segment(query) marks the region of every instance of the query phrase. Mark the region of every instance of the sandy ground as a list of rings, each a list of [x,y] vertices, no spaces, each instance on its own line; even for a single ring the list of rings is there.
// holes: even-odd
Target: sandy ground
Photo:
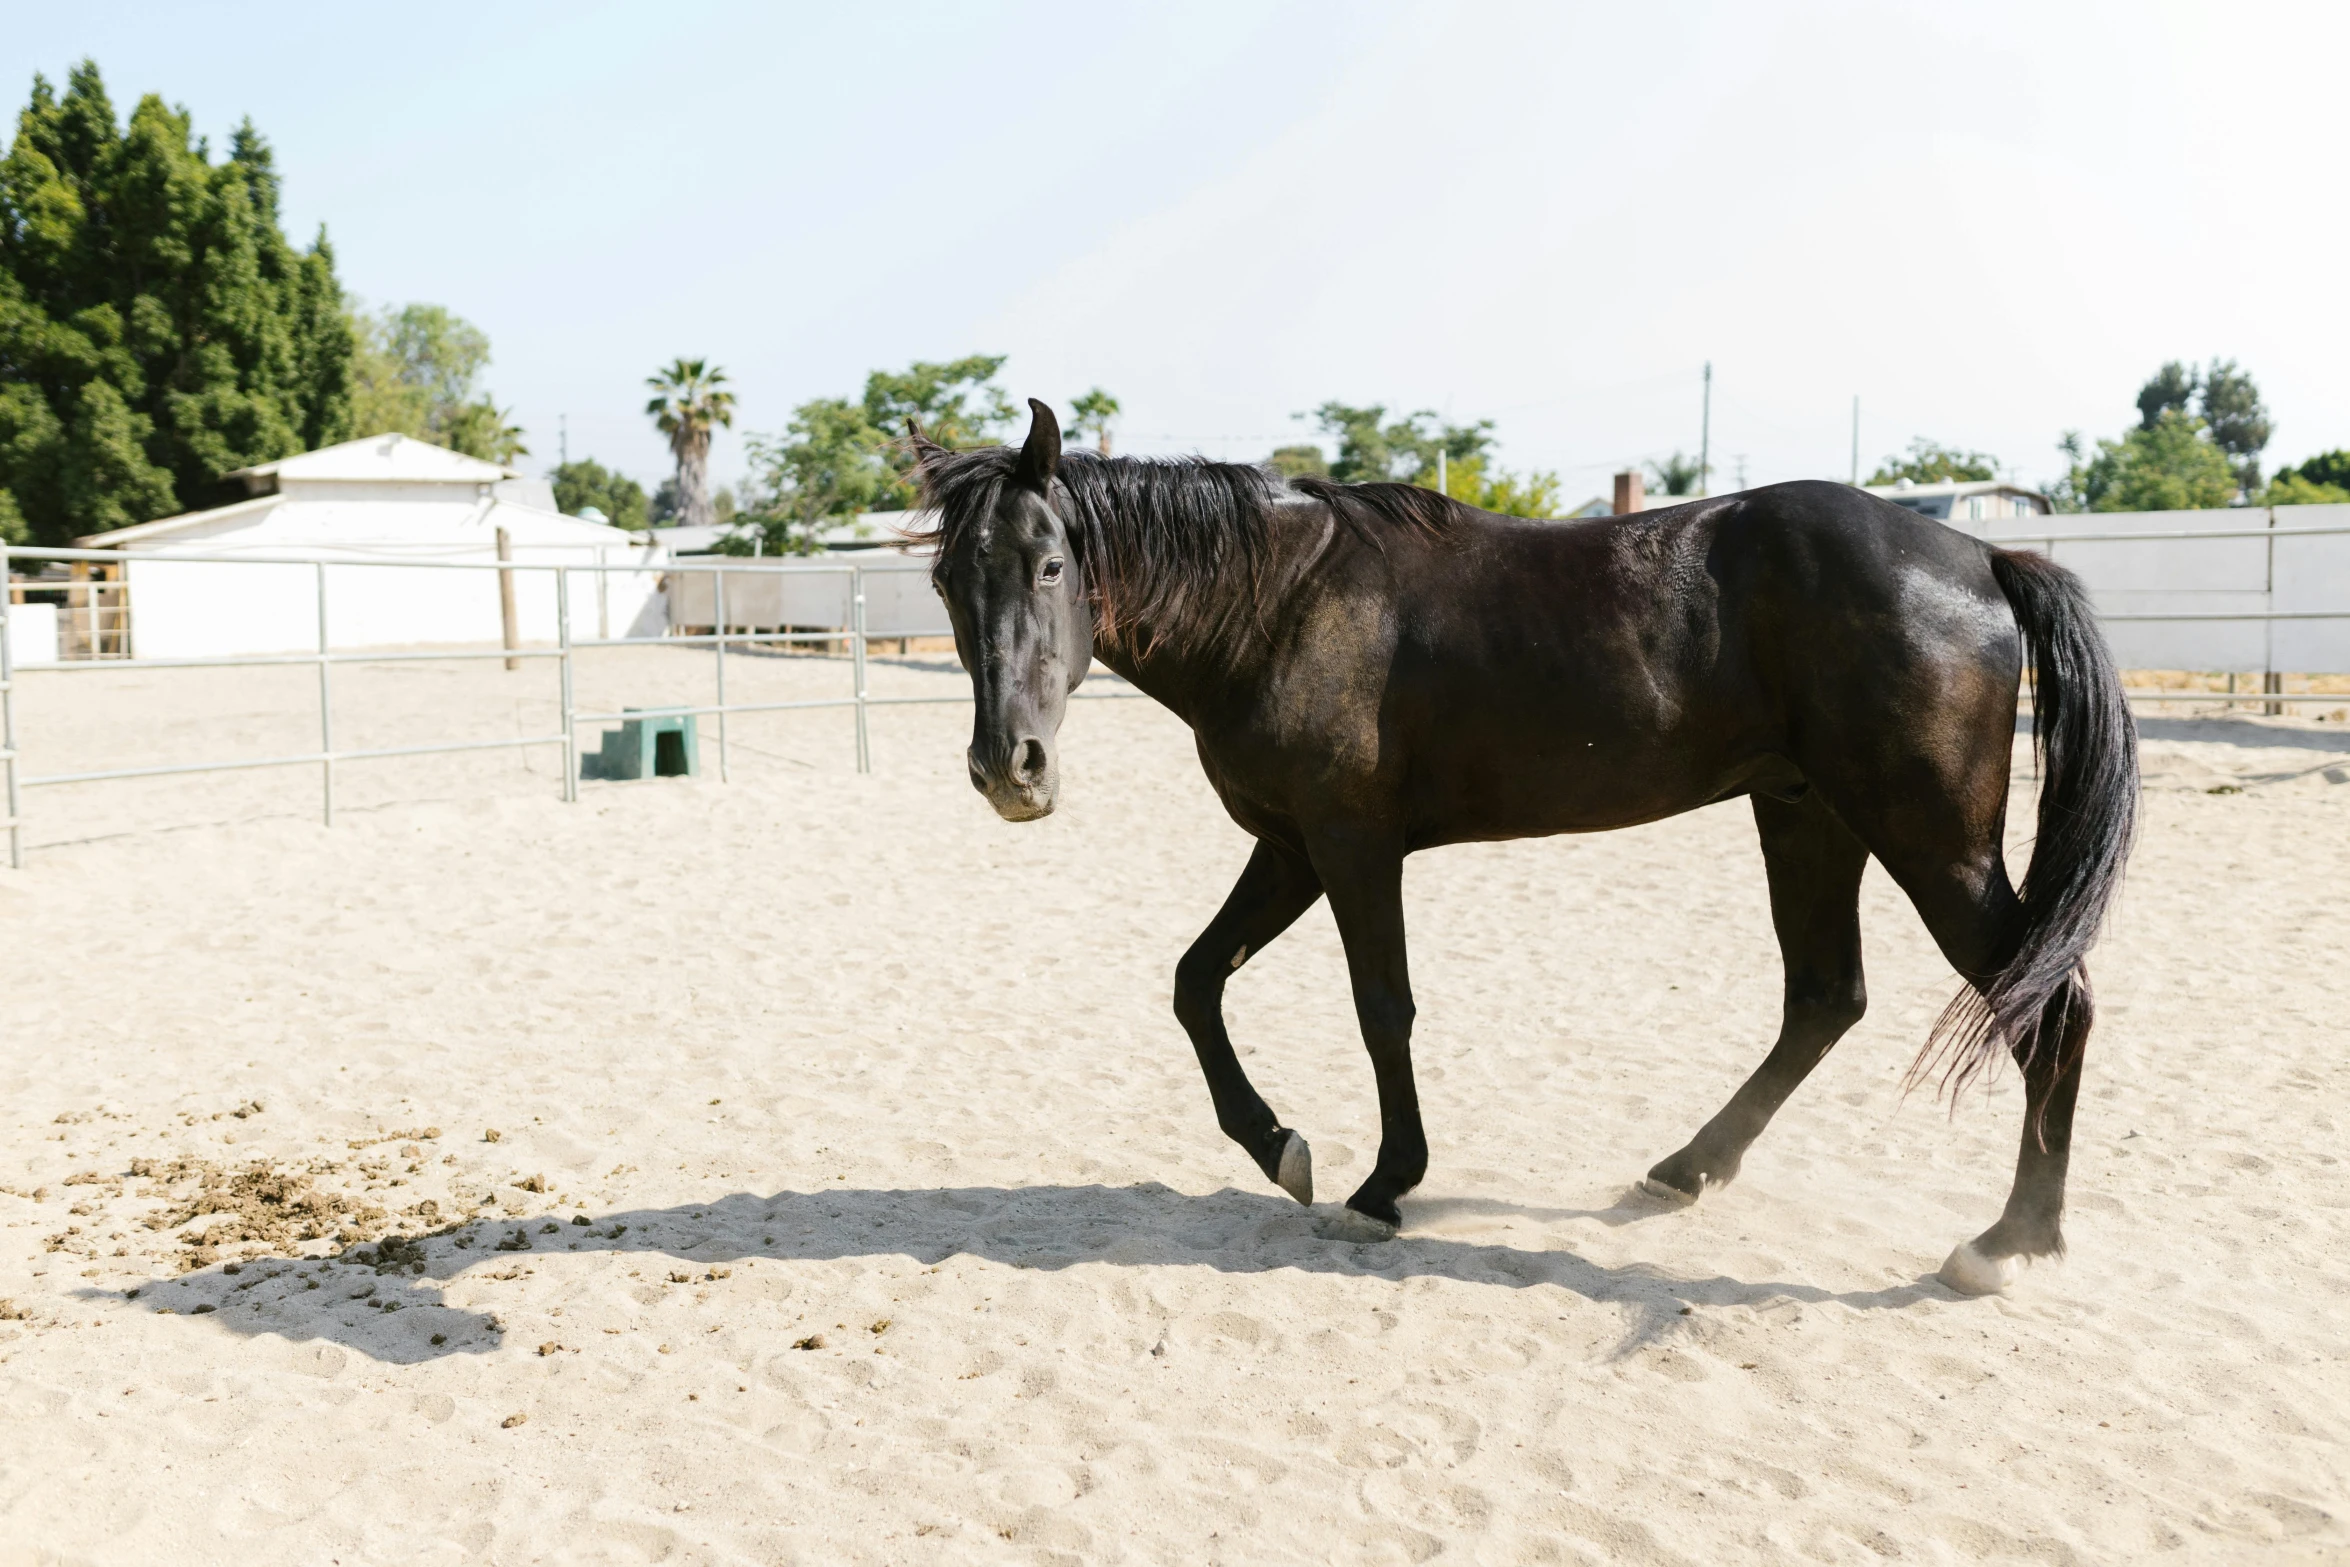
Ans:
[[[1872,1011],[1762,1139],[1734,1188],[1673,1212],[1629,1193],[1763,1055],[1779,985],[1751,819],[1739,805],[1601,838],[1448,849],[1407,873],[1432,1171],[1391,1245],[1328,1242],[1221,1137],[1168,1001],[1172,966],[1246,858],[1170,717],[1131,699],[1080,704],[1064,732],[1065,808],[1025,828],[998,822],[962,779],[963,709],[906,706],[875,718],[875,773],[854,774],[845,714],[742,718],[730,730],[732,779],[595,785],[564,806],[547,751],[349,766],[336,827],[317,824],[315,771],[36,791],[33,864],[0,891],[0,1562],[1101,1562],[2350,1561],[2350,1185],[2338,1122],[2350,1083],[2350,739],[2336,723],[2150,720],[2148,831],[2097,973],[2103,1012],[2077,1137],[2068,1261],[2031,1268],[2008,1297],[1961,1301],[1931,1279],[1946,1250],[1997,1213],[2020,1120],[2013,1077],[1950,1117],[1897,1084],[1953,980],[1881,873],[1865,891]],[[306,746],[311,671],[32,676],[22,722],[33,771]],[[1233,984],[1234,1030],[1267,1097],[1313,1140],[1326,1202],[1368,1171],[1377,1117],[1328,915],[1319,909]],[[345,745],[552,731],[553,671],[468,665],[339,672]],[[708,677],[698,654],[620,653],[582,678],[589,702],[678,700]],[[736,695],[779,700],[846,689],[842,662],[737,659]],[[953,691],[936,658],[878,673],[883,691]]]

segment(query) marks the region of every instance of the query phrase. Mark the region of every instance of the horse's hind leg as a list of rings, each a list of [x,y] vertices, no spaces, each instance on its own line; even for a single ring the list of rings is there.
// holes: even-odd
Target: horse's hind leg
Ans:
[[[1311,1155],[1302,1136],[1280,1125],[1239,1064],[1222,1014],[1221,999],[1229,975],[1286,929],[1321,896],[1322,886],[1306,858],[1261,840],[1220,912],[1177,965],[1174,1009],[1193,1044],[1212,1097],[1221,1129],[1248,1152],[1265,1174],[1301,1203],[1312,1203]]]
[[[1790,804],[1755,795],[1753,803],[1766,863],[1774,926],[1781,946],[1785,973],[1782,1029],[1768,1057],[1686,1147],[1654,1166],[1643,1184],[1652,1194],[1692,1202],[1708,1187],[1725,1184],[1737,1175],[1745,1152],[1776,1111],[1866,1010],[1857,901],[1868,850],[1813,792]]]
[[[2021,1068],[2026,1091],[2023,1129],[2014,1182],[2001,1218],[1978,1237],[1955,1248],[1937,1275],[1946,1285],[1963,1294],[1997,1293],[2013,1281],[2018,1258],[2061,1254],[2065,1248],[2061,1228],[2069,1163],[2070,1136],[2093,1008],[2085,975],[2052,998],[2044,1012],[2035,1039],[2018,1045],[2013,1052]]]
[[[2010,1042],[2024,1079],[2026,1102],[2015,1180],[2002,1217],[1980,1236],[1955,1248],[1940,1270],[1941,1281],[1963,1294],[1995,1293],[2013,1281],[2019,1259],[2062,1253],[2061,1227],[2072,1120],[2093,1013],[2085,980],[2078,977],[2051,998],[2032,1037]],[[1993,829],[1986,829],[1975,846],[1942,860],[1889,840],[1878,855],[1910,897],[1947,960],[1972,984],[1998,971],[2013,958],[2019,909]]]

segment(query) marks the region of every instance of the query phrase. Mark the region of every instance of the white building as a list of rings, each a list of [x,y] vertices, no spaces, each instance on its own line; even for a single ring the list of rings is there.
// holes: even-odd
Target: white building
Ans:
[[[1950,481],[1922,485],[1906,479],[1891,485],[1863,486],[1867,492],[1928,517],[1955,524],[1972,523],[1981,524],[2006,519],[2051,514],[2048,496],[2024,486],[2004,481]]]
[[[498,643],[503,632],[498,573],[360,564],[368,560],[495,562],[502,533],[517,566],[642,564],[644,571],[569,575],[573,637],[659,634],[665,624],[658,569],[665,552],[642,535],[559,513],[547,483],[406,436],[380,434],[232,473],[250,492],[242,501],[79,539],[77,546],[123,553],[132,654],[145,658],[310,651],[318,645],[317,568],[299,564],[216,564],[172,559],[193,554],[276,556],[326,562],[329,637],[336,648]],[[553,642],[557,636],[555,572],[539,569],[513,572],[520,641]]]

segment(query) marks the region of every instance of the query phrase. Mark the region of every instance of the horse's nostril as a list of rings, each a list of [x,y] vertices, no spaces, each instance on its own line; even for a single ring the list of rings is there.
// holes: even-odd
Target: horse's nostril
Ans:
[[[967,772],[974,789],[985,794],[987,787],[986,777],[975,756],[967,754]]]
[[[1014,781],[1023,786],[1033,785],[1042,779],[1047,763],[1046,752],[1041,740],[1031,738],[1021,742],[1012,768]]]

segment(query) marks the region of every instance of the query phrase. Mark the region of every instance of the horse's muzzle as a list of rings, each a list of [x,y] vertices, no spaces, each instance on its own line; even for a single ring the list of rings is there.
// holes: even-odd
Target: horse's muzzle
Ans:
[[[1057,790],[1057,766],[1048,743],[1033,735],[1015,742],[1002,757],[984,757],[976,746],[967,753],[968,772],[973,785],[1005,820],[1017,822],[1035,820],[1053,812]]]

